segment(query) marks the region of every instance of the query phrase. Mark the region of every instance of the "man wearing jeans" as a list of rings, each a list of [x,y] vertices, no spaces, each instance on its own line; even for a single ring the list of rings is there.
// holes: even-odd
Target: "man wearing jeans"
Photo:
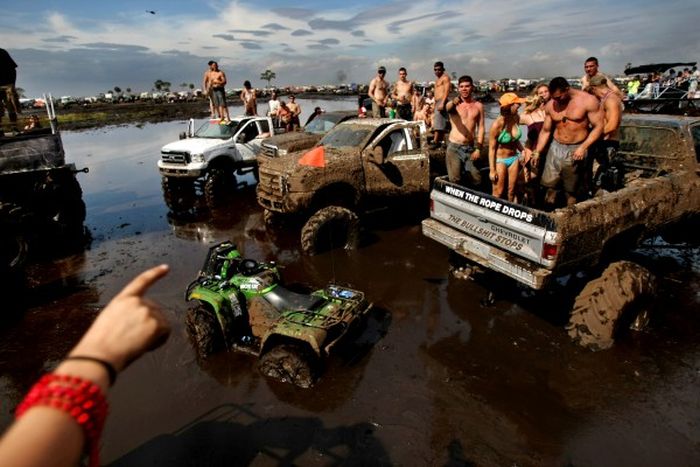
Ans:
[[[485,132],[484,125],[484,114],[483,105],[472,98],[473,86],[473,79],[466,75],[460,77],[458,81],[458,90],[459,96],[445,103],[445,109],[449,116],[451,127],[448,137],[448,142],[446,154],[446,163],[449,180],[454,183],[467,183],[472,186],[479,186],[481,182],[481,175],[474,162],[480,159]],[[463,182],[462,178],[463,170],[469,178]]]

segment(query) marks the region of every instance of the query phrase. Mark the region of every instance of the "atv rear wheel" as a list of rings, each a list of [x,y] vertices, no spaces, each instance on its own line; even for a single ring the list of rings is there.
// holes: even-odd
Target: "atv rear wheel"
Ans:
[[[198,355],[202,358],[207,358],[208,356],[221,350],[225,347],[223,333],[219,323],[213,311],[203,305],[199,305],[189,309],[185,319],[187,331]]]
[[[167,177],[162,177],[162,188],[165,202],[168,208],[175,213],[188,210],[192,205],[195,198],[195,189],[193,181],[186,179],[182,179]]]
[[[315,383],[316,377],[316,357],[306,346],[293,344],[281,344],[274,347],[261,356],[258,367],[261,374],[268,377],[284,382],[288,382],[302,388],[309,388]]]
[[[634,263],[626,261],[619,261],[609,265],[600,277],[589,282],[576,298],[567,328],[569,336],[576,342],[593,350],[603,350],[612,346],[617,333],[621,328],[621,323],[629,323],[635,319],[640,307],[652,297],[656,289],[655,278],[648,270]]]
[[[216,168],[210,170],[209,174],[205,183],[204,188],[205,197],[207,204],[210,208],[219,206],[225,203],[227,195],[231,194],[236,187],[236,178],[233,173],[222,168]]]
[[[359,220],[357,215],[349,209],[338,206],[329,206],[318,211],[310,217],[303,227],[301,233],[301,248],[304,253],[312,255],[338,247],[346,249],[356,249],[359,239]]]

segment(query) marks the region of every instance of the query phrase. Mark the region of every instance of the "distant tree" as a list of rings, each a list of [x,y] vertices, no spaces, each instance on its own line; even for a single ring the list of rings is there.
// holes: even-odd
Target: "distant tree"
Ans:
[[[163,81],[162,84],[163,90],[167,92],[170,92],[170,89],[172,85],[171,83],[167,81]]]
[[[189,88],[190,90],[194,90],[195,86],[195,84],[193,83],[189,83]]]
[[[163,81],[159,79],[154,82],[154,87],[157,91],[161,91],[163,88]]]
[[[115,86],[114,89],[115,93],[120,94],[122,92],[120,87],[119,86]]]
[[[132,91],[130,87],[128,87],[127,89],[126,87],[126,92],[129,93],[133,92]]]
[[[272,80],[276,79],[276,73],[272,71],[268,68],[265,72],[261,73],[260,79],[268,82],[268,87],[269,87]]]
[[[184,82],[182,82],[179,86],[183,88],[187,88],[188,87],[188,83]]]
[[[19,98],[25,98],[25,91],[23,88],[17,87],[15,89],[17,94]]]

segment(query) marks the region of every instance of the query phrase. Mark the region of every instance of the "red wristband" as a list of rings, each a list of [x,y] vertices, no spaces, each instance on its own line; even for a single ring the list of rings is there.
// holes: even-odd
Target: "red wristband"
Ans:
[[[46,374],[34,385],[16,410],[16,418],[19,418],[34,406],[45,406],[52,407],[67,413],[83,428],[85,439],[85,449],[89,456],[89,467],[99,467],[99,442],[108,411],[108,404],[99,386],[90,381],[67,375]]]

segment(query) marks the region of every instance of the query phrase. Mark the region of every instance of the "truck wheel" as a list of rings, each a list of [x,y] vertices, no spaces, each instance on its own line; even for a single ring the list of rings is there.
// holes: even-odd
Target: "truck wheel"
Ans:
[[[348,209],[337,206],[329,206],[318,211],[310,217],[303,227],[301,233],[301,248],[304,253],[312,255],[340,246],[346,249],[356,249],[359,238],[359,220],[357,215]]]
[[[187,331],[198,355],[202,358],[206,358],[210,355],[224,349],[224,340],[222,331],[218,321],[212,310],[202,305],[189,308],[185,319]]]
[[[194,183],[189,180],[184,180],[168,177],[162,177],[162,187],[164,198],[166,205],[171,211],[176,212],[186,211],[190,208],[195,197],[195,192]]]
[[[284,223],[283,215],[279,213],[272,211],[266,208],[263,213],[263,220],[266,228],[275,229],[281,227]]]
[[[210,170],[204,187],[205,196],[207,204],[210,208],[222,205],[225,201],[227,195],[231,193],[236,188],[236,179],[233,173],[224,169],[218,168]]]
[[[261,356],[258,367],[261,374],[268,377],[284,382],[291,383],[302,388],[309,388],[315,383],[316,377],[316,358],[306,346],[291,344],[281,344],[274,347]]]
[[[79,183],[72,173],[62,173],[55,176],[52,187],[49,189],[50,197],[47,201],[49,204],[49,215],[53,224],[57,229],[57,233],[66,239],[72,240],[82,237],[84,230],[83,226],[86,216],[86,209],[84,201],[82,199],[82,190]]]
[[[646,269],[634,263],[626,261],[619,261],[608,266],[600,277],[589,282],[576,298],[567,328],[569,336],[577,343],[593,350],[602,350],[612,347],[616,333],[621,327],[621,323],[628,323],[635,319],[641,305],[649,299],[655,293],[656,287],[654,276]]]

